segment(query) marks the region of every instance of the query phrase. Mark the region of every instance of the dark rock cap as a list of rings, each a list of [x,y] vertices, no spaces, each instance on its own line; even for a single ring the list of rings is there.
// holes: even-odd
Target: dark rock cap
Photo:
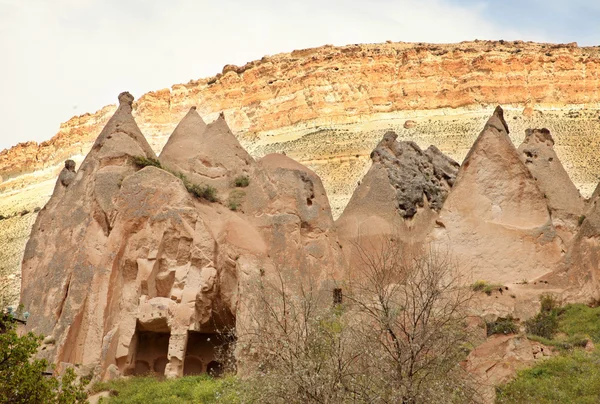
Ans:
[[[119,102],[120,105],[125,104],[131,106],[134,100],[134,97],[130,93],[126,91],[119,94],[118,98]]]

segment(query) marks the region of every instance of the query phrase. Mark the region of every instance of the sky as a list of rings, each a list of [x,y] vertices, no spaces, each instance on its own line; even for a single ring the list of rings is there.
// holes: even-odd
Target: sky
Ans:
[[[596,0],[362,0],[309,0],[297,1],[275,0],[0,0],[0,150],[30,140],[41,142],[49,139],[57,133],[60,124],[73,116],[96,111],[108,104],[114,104],[120,91],[130,91],[136,98],[144,93],[216,74],[227,64],[241,65],[268,55],[327,44],[339,45],[393,41],[446,43],[478,39],[526,40],[563,43],[577,42],[581,45],[600,45],[600,1]]]

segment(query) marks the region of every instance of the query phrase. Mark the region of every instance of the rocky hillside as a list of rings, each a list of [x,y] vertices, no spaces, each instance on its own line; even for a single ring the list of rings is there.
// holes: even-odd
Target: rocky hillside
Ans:
[[[222,110],[233,131],[252,155],[258,156],[282,150],[319,173],[332,197],[334,209],[338,216],[358,180],[362,177],[370,152],[386,129],[395,129],[401,140],[410,139],[425,147],[432,143],[456,160],[462,161],[476,134],[496,105],[503,104],[514,135],[512,141],[520,141],[525,129],[532,127],[546,127],[553,133],[559,145],[557,152],[577,185],[588,195],[594,189],[598,173],[594,169],[591,151],[599,140],[593,135],[599,127],[600,96],[596,90],[600,82],[600,51],[596,48],[579,48],[575,44],[559,45],[516,42],[475,42],[446,45],[393,43],[337,47],[327,46],[266,57],[240,67],[229,65],[218,75],[142,95],[134,105],[134,115],[156,153],[161,150],[171,132],[191,106],[198,106],[198,113],[212,121]],[[5,192],[33,184],[51,176],[66,158],[85,155],[116,106],[108,106],[97,112],[76,117],[63,124],[55,137],[39,145],[31,142],[0,153],[1,190]]]
[[[591,195],[600,173],[595,157],[600,145],[600,94],[596,90],[600,84],[600,49],[580,48],[575,44],[561,45],[497,41],[475,41],[448,45],[393,43],[337,47],[329,46],[264,57],[240,67],[228,65],[218,75],[142,95],[133,105],[133,115],[155,153],[159,154],[175,127],[194,105],[207,122],[215,121],[221,112],[242,146],[256,159],[273,152],[282,152],[307,166],[320,176],[329,196],[334,219],[340,215],[357,185],[370,166],[370,153],[388,130],[393,130],[401,141],[412,141],[425,150],[431,144],[456,161],[461,162],[496,105],[502,104],[511,129],[510,141],[520,144],[528,128],[547,128],[552,133],[555,153],[584,197]],[[16,225],[0,221],[0,247],[18,258],[24,251],[25,235],[33,222],[19,219],[21,211],[41,208],[48,200],[65,159],[72,159],[79,165],[117,106],[109,105],[98,111],[73,118],[62,124],[54,138],[40,144],[31,142],[0,152],[0,215],[15,217]],[[18,270],[15,259],[4,265],[10,273]]]
[[[553,293],[555,301],[586,302],[599,300],[600,217],[596,191],[592,200],[583,200],[557,157],[554,136],[547,128],[527,130],[519,149],[510,141],[510,124],[502,107],[496,107],[460,165],[433,145],[423,149],[413,141],[402,141],[394,131],[387,131],[369,155],[372,163],[338,220],[334,219],[326,190],[317,173],[281,152],[254,158],[241,144],[222,113],[208,125],[193,106],[178,124],[158,157],[133,118],[133,96],[126,92],[119,95],[119,107],[105,125],[81,164],[66,159],[47,204],[38,212],[19,214],[3,221],[13,226],[20,221],[35,219],[22,261],[21,302],[30,314],[24,329],[45,335],[40,354],[61,371],[73,365],[81,375],[93,374],[97,381],[151,373],[168,378],[221,371],[228,361],[235,362],[240,376],[262,367],[258,343],[275,330],[267,326],[265,335],[257,332],[266,315],[282,319],[273,326],[286,329],[288,316],[307,316],[318,307],[337,307],[356,290],[368,297],[364,306],[371,310],[374,290],[393,290],[403,276],[425,277],[422,283],[414,283],[415,295],[398,294],[401,303],[424,294],[418,285],[433,285],[432,294],[440,294],[439,279],[451,277],[459,283],[445,290],[451,301],[468,290],[468,308],[459,324],[472,328],[478,345],[463,364],[468,372],[486,381],[490,399],[495,385],[511,379],[520,367],[532,365],[545,356],[546,346],[519,336],[486,337],[486,320],[531,319],[537,312],[542,294]],[[403,264],[425,253],[421,271]],[[284,296],[301,302],[300,310],[290,308]],[[429,270],[437,265],[452,271],[437,275]],[[368,277],[379,279],[369,290]]]

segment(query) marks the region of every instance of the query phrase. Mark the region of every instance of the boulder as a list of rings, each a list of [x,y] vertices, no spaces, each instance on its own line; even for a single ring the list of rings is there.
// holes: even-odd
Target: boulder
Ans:
[[[516,375],[519,370],[532,366],[539,360],[553,355],[551,348],[537,342],[528,340],[524,335],[492,335],[483,343],[470,352],[467,358],[462,364],[463,368],[476,378],[475,382],[485,402],[494,403],[495,393],[494,387],[511,381]]]

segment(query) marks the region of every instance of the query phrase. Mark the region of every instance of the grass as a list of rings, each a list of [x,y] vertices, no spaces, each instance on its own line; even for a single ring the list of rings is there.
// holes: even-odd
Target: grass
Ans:
[[[585,347],[589,339],[600,344],[600,307],[591,307],[581,304],[570,304],[561,308],[556,301],[548,297],[542,297],[542,309],[540,314],[556,316],[557,322],[556,338],[546,338],[529,334],[528,338],[559,349],[559,356],[554,357],[540,362],[533,368],[521,371],[513,381],[498,388],[496,398],[498,403],[525,403],[534,402],[539,404],[550,403],[600,403],[600,350],[589,353],[580,348]]]
[[[594,343],[600,343],[600,307],[591,308],[583,304],[573,304],[565,306],[564,310],[559,316],[559,328],[561,332],[573,337],[589,337]]]
[[[575,350],[567,354],[545,360],[532,368],[519,372],[515,380],[497,389],[496,403],[535,403],[539,404],[552,403],[598,403],[600,398],[600,355],[598,351],[589,354],[581,350]]]
[[[216,188],[209,185],[192,183],[183,173],[170,170],[162,166],[161,162],[157,159],[140,156],[136,156],[131,159],[137,167],[142,168],[150,166],[158,168],[168,172],[182,180],[183,183],[188,192],[199,198],[212,202],[216,202],[218,201]]]
[[[500,290],[505,288],[504,285],[496,284],[492,284],[486,281],[482,280],[477,280],[471,287],[472,290],[476,292],[481,292],[485,293],[489,296],[492,292],[496,290]]]
[[[496,321],[490,322],[486,322],[487,328],[487,335],[489,336],[495,334],[502,334],[506,335],[511,334],[515,334],[519,332],[519,328],[516,321],[511,315],[505,318],[500,317]]]
[[[110,382],[96,384],[92,389],[92,393],[97,393],[103,391],[110,391],[112,396],[108,399],[103,399],[100,403],[117,404],[148,404],[201,403],[205,404],[214,403],[233,403],[240,402],[235,390],[237,379],[231,376],[216,379],[206,375],[200,376],[189,376],[176,379],[160,380],[150,376],[118,379]]]
[[[235,187],[245,187],[249,186],[250,181],[248,176],[242,175],[240,176],[239,176],[234,179],[234,183]]]
[[[537,318],[542,318],[546,322],[551,322],[553,330],[550,337],[546,335],[537,335],[530,332],[528,338],[535,341],[567,351],[586,346],[587,341],[591,339],[595,343],[600,343],[600,307],[590,307],[583,304],[570,304],[563,307],[556,306],[557,302],[549,303],[546,299],[546,309],[542,304],[542,311],[533,319],[536,323],[541,321]]]
[[[231,191],[229,196],[227,202],[229,209],[233,211],[237,211],[240,207],[242,203],[245,196],[245,192],[240,190],[235,190]]]

